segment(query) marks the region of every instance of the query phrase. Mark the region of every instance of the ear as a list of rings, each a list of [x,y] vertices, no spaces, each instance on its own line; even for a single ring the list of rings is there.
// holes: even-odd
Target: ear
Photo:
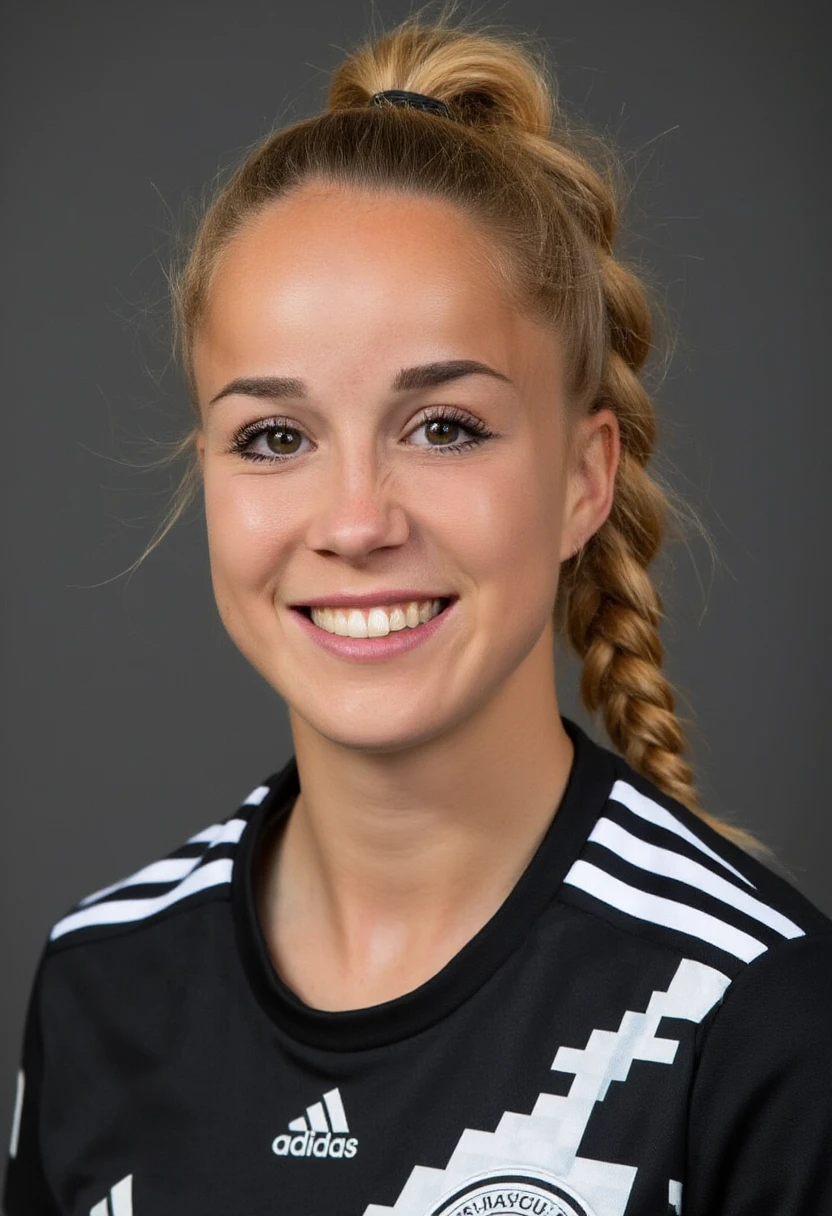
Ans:
[[[617,417],[611,409],[606,408],[582,417],[573,423],[570,463],[567,472],[567,490],[559,560],[563,561],[574,555],[602,525],[608,516],[612,506],[616,474],[620,458],[620,431]]]
[[[196,442],[196,448],[201,472],[204,474],[204,460],[205,438],[204,431],[200,430]]]

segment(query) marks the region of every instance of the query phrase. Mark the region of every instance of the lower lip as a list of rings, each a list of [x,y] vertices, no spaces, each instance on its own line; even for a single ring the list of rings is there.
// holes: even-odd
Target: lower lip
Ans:
[[[338,657],[365,662],[378,662],[392,658],[414,649],[427,642],[437,634],[454,609],[458,600],[454,599],[444,610],[427,622],[414,628],[407,628],[389,633],[382,637],[361,639],[333,634],[318,626],[302,612],[296,609],[289,610],[301,627],[317,645]]]

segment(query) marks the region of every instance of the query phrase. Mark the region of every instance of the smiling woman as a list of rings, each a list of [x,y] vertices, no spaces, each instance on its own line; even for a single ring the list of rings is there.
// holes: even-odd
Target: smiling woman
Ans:
[[[288,706],[294,753],[230,814],[163,858],[81,901],[52,927],[30,1000],[6,1188],[6,1213],[146,1213],[449,1216],[497,1211],[565,1216],[736,1216],[751,1211],[821,1216],[832,1209],[831,927],[823,915],[754,856],[754,837],[701,808],[662,662],[660,601],[649,576],[669,505],[648,471],[656,422],[640,374],[652,347],[650,307],[636,272],[615,257],[618,199],[612,154],[594,161],[558,111],[544,59],[506,35],[451,22],[452,9],[432,23],[415,18],[353,52],[334,75],[326,112],[273,133],[248,156],[213,201],[173,282],[177,336],[195,421],[179,448],[191,461],[162,536],[201,485],[216,606],[233,643]],[[583,702],[601,715],[614,749],[599,746],[559,711],[553,642],[560,632],[583,660]]]

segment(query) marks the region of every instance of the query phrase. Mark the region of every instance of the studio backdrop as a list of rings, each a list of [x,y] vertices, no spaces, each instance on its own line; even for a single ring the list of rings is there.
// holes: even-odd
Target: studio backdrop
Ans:
[[[201,498],[133,576],[126,574],[163,518],[179,469],[157,464],[163,449],[191,423],[184,388],[171,358],[165,272],[190,207],[268,128],[316,113],[324,104],[329,71],[370,27],[392,26],[410,11],[400,0],[205,3],[12,0],[3,8],[3,399],[2,932],[0,1122],[10,1127],[26,997],[47,931],[78,899],[174,849],[190,835],[230,814],[255,783],[280,768],[292,749],[285,706],[235,649],[219,621],[211,587]],[[830,723],[828,620],[830,403],[829,399],[828,82],[818,3],[739,0],[623,3],[606,0],[514,0],[477,7],[477,14],[541,39],[549,47],[564,103],[616,140],[632,176],[621,247],[640,261],[658,288],[673,356],[648,369],[661,429],[655,468],[700,517],[712,537],[715,557],[697,533],[667,549],[656,570],[668,615],[663,630],[668,673],[678,689],[704,807],[751,829],[772,847],[785,874],[828,914],[832,914],[830,819],[826,759]],[[605,741],[577,704],[575,663],[557,656],[562,709]]]

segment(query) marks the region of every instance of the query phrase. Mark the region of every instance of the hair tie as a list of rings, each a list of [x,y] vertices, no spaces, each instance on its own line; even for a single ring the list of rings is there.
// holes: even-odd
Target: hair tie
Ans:
[[[382,105],[386,103],[428,111],[446,117],[451,118],[449,107],[439,99],[418,93],[403,90],[389,89],[374,94],[367,105]]]

